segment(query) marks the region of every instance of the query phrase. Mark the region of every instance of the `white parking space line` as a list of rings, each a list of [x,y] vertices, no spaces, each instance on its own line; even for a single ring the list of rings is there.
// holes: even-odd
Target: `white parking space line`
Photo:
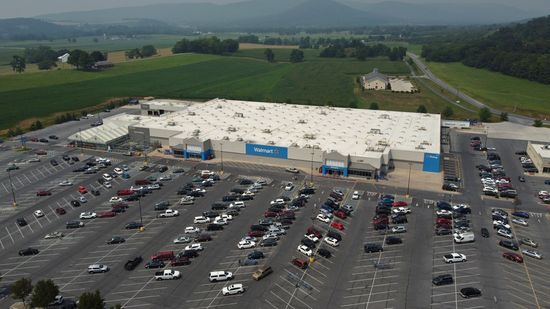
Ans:
[[[113,292],[109,294],[118,294],[133,293],[138,291],[140,290],[127,290],[129,291]],[[150,291],[163,290],[168,288],[166,287],[160,287],[156,288],[149,288],[147,289],[148,293]]]
[[[6,227],[5,227],[7,232],[9,236],[12,241],[12,243],[16,243],[15,242],[8,228]]]

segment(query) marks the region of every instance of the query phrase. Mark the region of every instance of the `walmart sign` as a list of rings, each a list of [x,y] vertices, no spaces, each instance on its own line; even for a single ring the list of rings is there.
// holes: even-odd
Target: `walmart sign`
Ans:
[[[253,144],[246,144],[246,154],[251,155],[269,157],[287,159],[288,157],[288,149],[285,147],[281,147],[265,145]]]

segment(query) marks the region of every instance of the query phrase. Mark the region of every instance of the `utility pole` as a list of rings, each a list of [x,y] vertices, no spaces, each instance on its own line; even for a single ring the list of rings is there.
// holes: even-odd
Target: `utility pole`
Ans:
[[[12,170],[8,169],[8,173],[10,185],[10,187],[12,195],[13,203],[12,201],[12,206],[15,208],[17,205],[14,189],[11,177],[11,171]]]

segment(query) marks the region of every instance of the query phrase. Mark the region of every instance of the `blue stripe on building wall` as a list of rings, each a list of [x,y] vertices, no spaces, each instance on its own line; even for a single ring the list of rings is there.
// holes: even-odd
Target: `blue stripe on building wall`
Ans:
[[[423,170],[425,172],[433,172],[435,173],[440,172],[440,164],[441,164],[440,160],[441,158],[440,154],[428,153],[424,153]]]

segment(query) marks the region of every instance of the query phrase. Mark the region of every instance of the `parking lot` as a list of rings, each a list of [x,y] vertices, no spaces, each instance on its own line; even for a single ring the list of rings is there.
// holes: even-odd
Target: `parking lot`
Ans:
[[[127,308],[353,308],[543,308],[550,307],[550,284],[547,273],[549,230],[545,208],[534,195],[544,185],[539,178],[526,175],[526,183],[515,183],[522,203],[515,206],[511,201],[481,197],[479,177],[474,167],[484,159],[481,153],[472,151],[468,145],[469,135],[450,136],[457,165],[450,166],[462,180],[461,194],[452,195],[426,191],[411,191],[411,197],[405,197],[405,189],[388,187],[381,183],[373,184],[319,177],[314,179],[316,191],[303,206],[294,211],[296,216],[285,235],[280,235],[276,246],[239,249],[237,244],[264,215],[273,200],[283,197],[296,198],[304,182],[304,175],[295,176],[281,168],[241,162],[228,162],[221,177],[191,204],[180,205],[179,188],[195,180],[201,169],[220,170],[220,166],[194,161],[183,161],[149,158],[149,170],[140,171],[145,159],[112,154],[66,149],[56,146],[44,147],[49,153],[38,162],[31,163],[17,162],[19,169],[9,172],[18,206],[12,207],[12,193],[6,169],[0,171],[0,270],[3,286],[25,276],[36,280],[52,278],[66,298],[78,297],[82,292],[99,289],[108,305],[120,304]],[[506,250],[498,245],[500,238],[492,228],[491,208],[502,208],[512,213],[515,207],[530,214],[529,227],[513,226],[515,240],[527,237],[537,241],[544,258],[539,260],[524,256],[524,264],[514,263],[501,257]],[[183,233],[191,225],[201,229],[213,239],[202,243],[203,250],[188,265],[172,266],[168,260],[163,268],[181,271],[181,279],[161,281],[154,280],[155,269],[144,268],[151,256],[161,251],[181,252],[189,243],[173,243],[178,236],[196,236]],[[201,215],[235,188],[244,188],[241,179],[266,180],[265,184],[220,231],[204,231],[208,224],[193,224],[194,217]],[[439,200],[470,205],[473,213],[467,217],[476,236],[475,243],[455,244],[452,235],[435,235],[435,204]],[[119,190],[130,188],[136,179],[158,178],[162,175],[172,176],[159,190],[154,190],[137,201],[126,202],[129,208],[113,217],[82,220],[86,226],[74,229],[65,229],[65,222],[79,219],[80,213],[86,211],[103,212],[111,209],[110,199]],[[385,194],[395,195],[397,200],[405,200],[410,208],[405,233],[375,230],[371,223],[378,200]],[[127,164],[129,179],[114,178],[110,189],[97,182],[103,171],[93,174],[72,172],[87,159],[102,156],[112,162],[105,172]],[[354,210],[346,219],[333,218],[328,224],[315,218],[333,190],[343,191],[342,205],[349,204]],[[310,226],[323,235],[313,250],[325,249],[330,252],[330,259],[315,253],[313,261],[297,250]],[[515,155],[499,151],[508,174],[517,179],[522,168]],[[336,248],[323,241],[335,221],[341,222],[343,230],[336,231],[343,239]],[[153,208],[158,202],[168,202],[170,209],[179,211],[178,217],[161,218]],[[207,277],[211,271],[226,271],[234,273],[234,280],[211,283]],[[20,155],[11,151],[1,151],[0,162],[5,165],[19,158],[24,162],[35,155]],[[454,252],[467,255],[467,262],[449,264],[443,262],[443,255]],[[468,286],[479,288],[484,293],[478,298],[461,298],[459,290]],[[271,266],[274,272],[258,282],[252,279],[252,273],[262,266]],[[231,284],[242,284],[245,290],[242,294],[224,296],[221,289]],[[437,286],[432,283],[433,277],[449,273],[454,279],[452,284]],[[110,269],[107,273],[89,274],[86,267],[96,263],[108,265]],[[261,251],[264,257],[254,265],[242,265],[252,251]],[[124,270],[124,263],[137,256],[143,257],[143,262],[132,271]],[[365,253],[364,243],[381,243],[384,251]],[[19,256],[17,251],[30,247],[40,250],[38,255]],[[145,230],[125,229],[126,223],[142,221]],[[488,139],[488,145],[504,149],[506,141]],[[81,160],[72,164],[60,158],[64,154],[78,156]],[[76,189],[82,185],[89,191],[96,188],[101,194],[80,194]],[[307,261],[309,265],[303,270],[292,263],[295,258]],[[75,208],[70,202],[83,195],[88,201]],[[45,234],[62,231],[64,238],[44,239]],[[112,236],[124,237],[125,243],[106,244]],[[387,245],[386,238],[399,236],[403,243]],[[490,238],[478,236],[481,227],[490,229]],[[51,190],[51,196],[35,196],[38,190]],[[74,183],[67,187],[58,186],[64,179]],[[25,218],[27,225],[18,226],[16,218]],[[296,185],[292,190],[284,190],[290,180]],[[58,206],[67,210],[63,216],[55,212]],[[0,301],[0,308],[13,301],[7,298]],[[39,209],[45,213],[38,219],[33,212]],[[355,200],[350,197],[357,190],[361,197]],[[59,164],[55,167],[49,162],[53,157]],[[162,165],[167,165],[168,171],[158,172]],[[523,145],[513,142],[514,149]]]

